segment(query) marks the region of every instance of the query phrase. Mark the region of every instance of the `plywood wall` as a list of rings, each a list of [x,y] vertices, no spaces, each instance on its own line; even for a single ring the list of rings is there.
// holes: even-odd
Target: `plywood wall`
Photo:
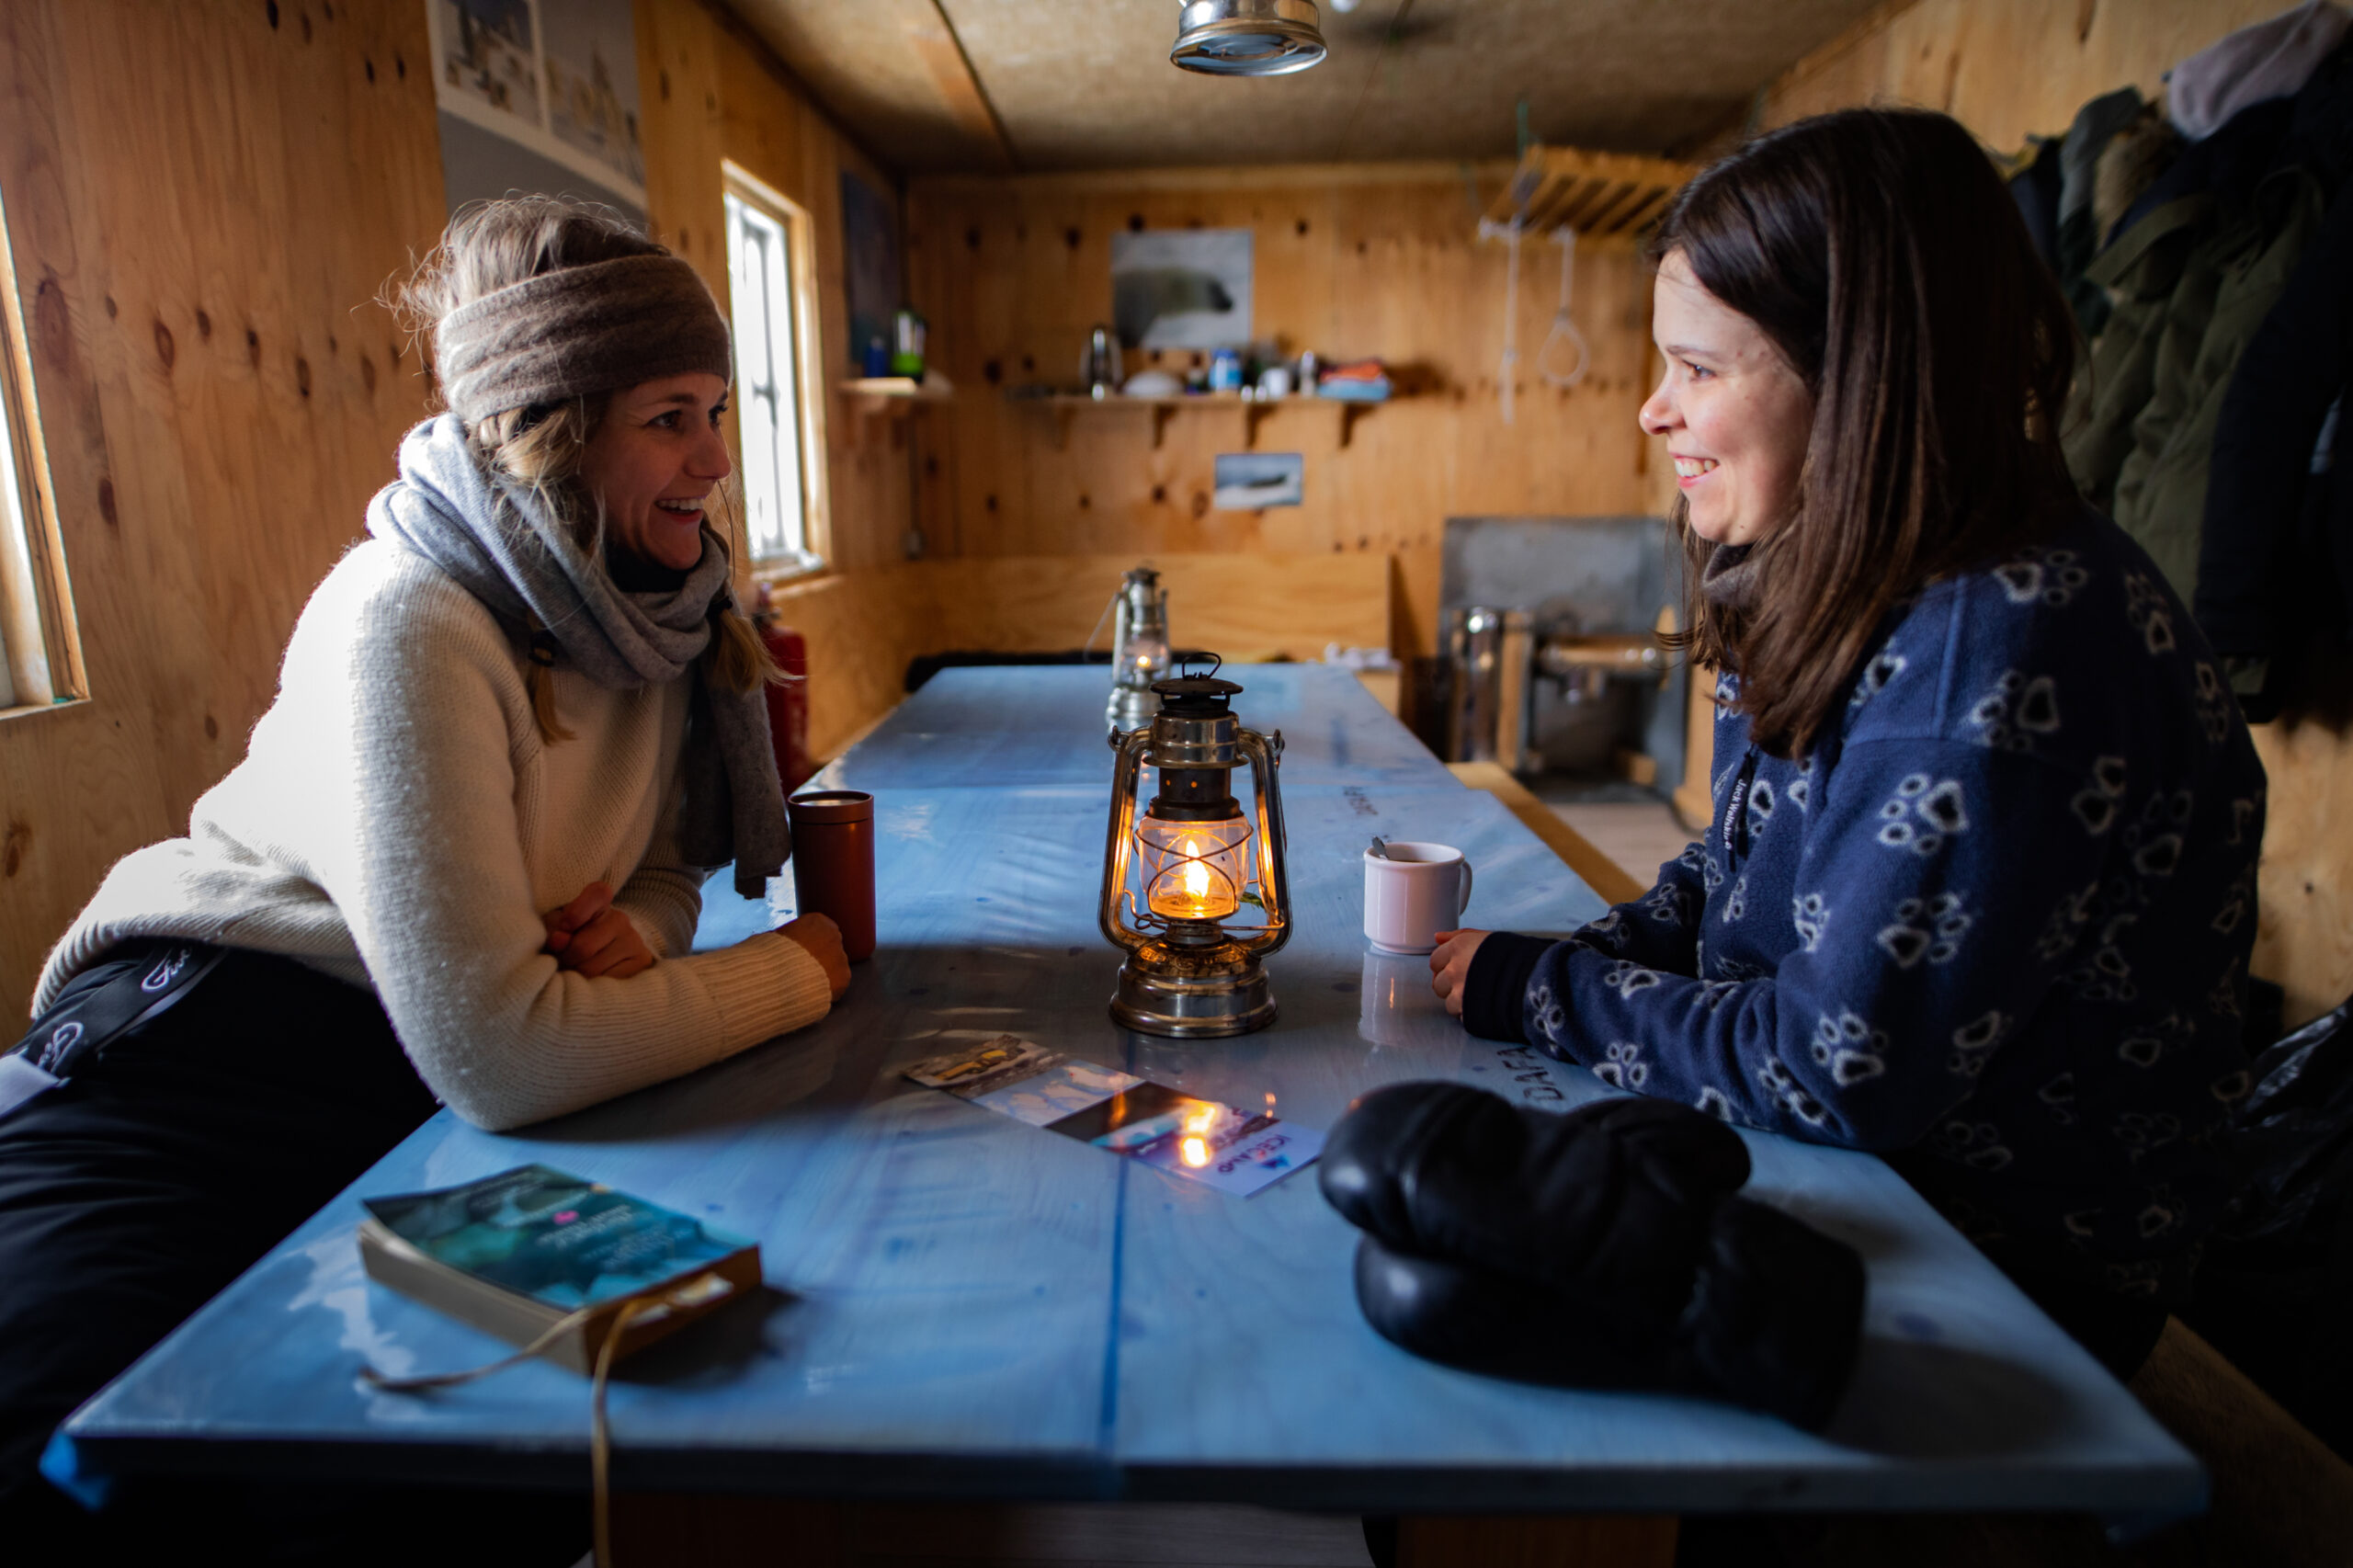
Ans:
[[[2063,132],[2084,100],[2130,82],[2152,95],[2170,66],[2236,28],[2286,8],[2275,0],[1919,0],[1884,8],[1792,68],[1764,95],[1761,119],[1768,125],[1837,108],[1877,102],[1913,103],[1950,112],[1991,147],[2015,150],[2029,133]],[[2258,725],[2255,735],[2271,780],[2271,808],[2259,878],[2261,912],[2255,971],[2286,987],[2290,1024],[2316,1016],[2353,994],[2353,813],[2341,807],[2353,785],[2353,738],[2311,723],[2294,731]]]
[[[1479,211],[1500,189],[1504,166],[1431,164],[915,180],[908,190],[910,291],[930,321],[932,352],[961,393],[953,406],[918,415],[918,520],[933,551],[951,555],[1206,551],[1392,555],[1396,562],[1399,652],[1435,650],[1440,529],[1449,514],[1639,512],[1655,494],[1652,451],[1634,423],[1650,372],[1648,277],[1629,253],[1583,255],[1576,264],[1573,316],[1593,354],[1587,378],[1572,392],[1547,387],[1535,366],[1557,303],[1560,251],[1535,239],[1525,243],[1519,294],[1516,424],[1502,423],[1497,390],[1507,281],[1505,247],[1475,238]],[[1262,418],[1256,446],[1305,454],[1305,505],[1249,513],[1211,509],[1212,458],[1243,447],[1243,416],[1235,409],[1182,409],[1160,431],[1142,410],[1085,411],[1068,422],[1005,397],[1016,384],[1074,381],[1089,329],[1110,319],[1109,252],[1114,233],[1137,228],[1249,228],[1255,236],[1254,332],[1331,358],[1381,356],[1410,394],[1358,418],[1344,449],[1339,411],[1325,403],[1282,404]],[[1292,584],[1295,594],[1313,595],[1312,574]]]
[[[2063,132],[2078,107],[2092,97],[2128,84],[2154,96],[2169,67],[2239,27],[2288,9],[2281,0],[1920,0],[1884,7],[1786,73],[1765,95],[1763,123],[1775,126],[1808,114],[1873,102],[1898,102],[1941,109],[1964,121],[1988,146],[2015,151],[2031,134]]]
[[[184,829],[193,799],[241,757],[249,729],[271,699],[285,637],[316,581],[362,532],[365,501],[392,473],[397,438],[426,407],[416,358],[373,300],[389,277],[434,240],[444,216],[423,7],[410,0],[159,6],[137,0],[17,0],[0,8],[0,192],[90,687],[89,701],[0,722],[0,1040],[14,1038],[41,959],[116,858]]]
[[[722,203],[722,161],[732,161],[811,213],[814,230],[820,351],[827,389],[838,380],[848,334],[842,244],[840,176],[847,167],[887,193],[896,185],[811,103],[758,44],[705,0],[637,0],[642,110],[650,222],[657,236],[694,262],[722,302],[728,298]],[[825,421],[830,526],[824,546],[833,574],[795,587],[788,597],[789,617],[810,642],[812,748],[827,756],[895,701],[904,658],[897,653],[895,604],[871,574],[901,559],[910,505],[910,455],[888,440],[860,440],[858,430],[828,390],[819,412]]]

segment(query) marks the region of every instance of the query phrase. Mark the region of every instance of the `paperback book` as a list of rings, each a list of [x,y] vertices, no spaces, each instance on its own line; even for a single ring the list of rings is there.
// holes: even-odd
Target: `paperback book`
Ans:
[[[377,1280],[483,1331],[526,1346],[569,1319],[577,1319],[540,1354],[587,1375],[624,1305],[640,1301],[614,1349],[617,1358],[654,1342],[759,1285],[758,1247],[696,1219],[547,1166],[533,1164],[449,1188],[363,1199],[369,1215],[358,1231],[364,1267]]]

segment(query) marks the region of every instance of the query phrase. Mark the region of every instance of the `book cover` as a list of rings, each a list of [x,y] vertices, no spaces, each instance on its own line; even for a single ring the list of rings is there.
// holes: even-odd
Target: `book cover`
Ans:
[[[406,1294],[512,1342],[529,1343],[569,1315],[591,1308],[578,1330],[549,1348],[547,1355],[585,1372],[623,1302],[642,1298],[661,1298],[631,1321],[616,1353],[627,1355],[759,1283],[757,1246],[695,1218],[544,1165],[534,1164],[449,1188],[363,1199],[371,1218],[361,1225],[360,1248],[369,1275]]]

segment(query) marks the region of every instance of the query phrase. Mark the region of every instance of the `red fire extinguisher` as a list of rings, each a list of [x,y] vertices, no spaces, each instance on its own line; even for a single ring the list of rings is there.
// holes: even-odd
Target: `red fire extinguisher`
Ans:
[[[767,687],[766,697],[777,767],[784,791],[789,794],[816,771],[808,748],[807,656],[805,640],[800,631],[785,627],[767,605],[764,591],[755,621],[770,656],[790,679]]]

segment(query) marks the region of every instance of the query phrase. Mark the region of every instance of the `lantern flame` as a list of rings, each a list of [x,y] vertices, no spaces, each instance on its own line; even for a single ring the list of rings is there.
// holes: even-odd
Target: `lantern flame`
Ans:
[[[1200,852],[1197,841],[1188,837],[1182,844],[1181,854],[1187,858],[1181,876],[1183,891],[1187,897],[1199,903],[1207,903],[1211,890],[1211,881],[1208,867],[1197,858]]]

